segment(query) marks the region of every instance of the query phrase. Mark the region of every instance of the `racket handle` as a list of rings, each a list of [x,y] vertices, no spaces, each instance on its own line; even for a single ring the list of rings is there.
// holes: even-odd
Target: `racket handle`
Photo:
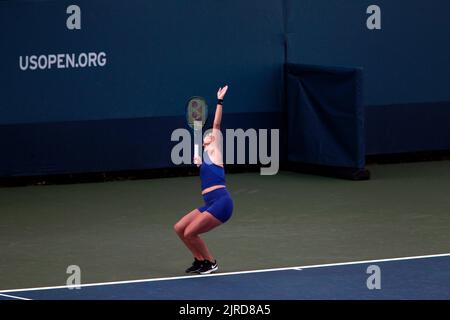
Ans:
[[[194,146],[194,153],[195,157],[199,157],[199,146],[200,145],[196,144]]]

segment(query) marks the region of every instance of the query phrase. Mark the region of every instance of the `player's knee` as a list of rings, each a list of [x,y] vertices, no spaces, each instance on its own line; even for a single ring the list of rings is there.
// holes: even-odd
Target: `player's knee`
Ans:
[[[184,235],[184,231],[185,231],[183,227],[180,223],[177,222],[173,227],[176,234],[180,236],[183,236]]]

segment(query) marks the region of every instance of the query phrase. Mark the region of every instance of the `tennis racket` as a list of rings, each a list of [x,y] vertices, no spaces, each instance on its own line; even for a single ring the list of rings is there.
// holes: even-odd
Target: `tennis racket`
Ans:
[[[186,112],[187,120],[188,125],[194,130],[194,156],[199,158],[201,153],[202,137],[202,129],[206,122],[208,115],[208,107],[204,98],[202,97],[196,96],[191,98],[190,98],[187,104],[187,108]]]

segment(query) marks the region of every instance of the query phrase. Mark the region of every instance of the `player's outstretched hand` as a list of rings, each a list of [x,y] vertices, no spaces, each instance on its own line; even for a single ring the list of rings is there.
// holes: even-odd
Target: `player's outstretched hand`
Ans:
[[[228,89],[228,85],[226,85],[222,88],[221,86],[219,89],[217,93],[217,98],[219,99],[223,99]]]

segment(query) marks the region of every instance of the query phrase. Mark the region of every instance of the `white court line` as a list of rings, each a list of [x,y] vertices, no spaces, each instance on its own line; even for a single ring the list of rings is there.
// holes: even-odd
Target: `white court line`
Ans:
[[[157,278],[133,280],[100,283],[82,284],[75,286],[53,286],[49,287],[27,288],[21,289],[1,290],[0,293],[8,293],[26,291],[61,289],[67,289],[79,287],[104,286],[109,285],[125,284],[149,282],[160,281],[175,280],[192,279],[208,277],[215,277],[236,275],[243,274],[256,273],[280,271],[316,268],[338,266],[383,262],[397,261],[432,258],[443,257],[450,256],[450,252],[449,253],[441,254],[417,256],[394,258],[371,260],[358,261],[338,263],[324,264],[304,266],[287,267],[279,268],[255,270],[231,272],[225,273],[209,274],[205,275],[185,276]]]
[[[30,299],[21,297],[9,295],[4,294],[0,294],[0,296],[2,296],[15,299],[22,300],[32,300]]]

